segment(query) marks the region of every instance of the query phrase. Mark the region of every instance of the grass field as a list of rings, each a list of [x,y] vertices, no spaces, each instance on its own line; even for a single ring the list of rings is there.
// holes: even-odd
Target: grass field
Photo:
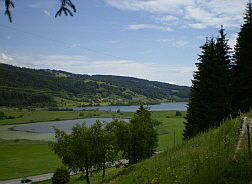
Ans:
[[[61,165],[59,160],[48,147],[48,142],[39,140],[52,140],[55,136],[52,134],[41,134],[18,131],[11,131],[10,129],[14,126],[20,124],[55,120],[72,119],[79,118],[80,111],[37,111],[33,112],[25,111],[20,112],[18,111],[4,111],[5,115],[16,117],[13,119],[8,119],[0,120],[0,161],[1,165],[0,172],[1,173],[0,180],[4,180],[40,174],[53,172]],[[158,151],[163,150],[167,147],[174,145],[174,130],[175,132],[175,139],[176,143],[180,141],[182,136],[182,132],[184,127],[183,123],[184,119],[183,116],[175,116],[175,111],[159,111],[152,112],[152,117],[162,122],[158,130],[160,133]],[[81,111],[84,115],[80,118],[87,117],[112,117],[131,118],[134,114],[134,112],[121,112],[123,113],[96,111]],[[186,115],[184,111],[182,115]],[[98,179],[101,176],[97,176]]]
[[[54,172],[57,168],[61,166],[61,161],[52,152],[48,147],[48,143],[42,141],[20,140],[0,140],[0,161],[1,165],[0,170],[0,181],[9,179],[25,177],[33,175],[41,174],[45,173]]]

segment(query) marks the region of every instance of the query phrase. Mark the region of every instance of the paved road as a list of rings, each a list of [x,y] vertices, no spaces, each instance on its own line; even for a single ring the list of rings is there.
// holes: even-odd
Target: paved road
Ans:
[[[34,182],[46,180],[50,179],[53,175],[53,173],[49,173],[47,174],[38,175],[34,176],[28,177],[27,178],[32,180]],[[21,183],[21,179],[23,178],[18,178],[20,179],[14,179],[10,180],[0,181],[0,184],[19,184]]]

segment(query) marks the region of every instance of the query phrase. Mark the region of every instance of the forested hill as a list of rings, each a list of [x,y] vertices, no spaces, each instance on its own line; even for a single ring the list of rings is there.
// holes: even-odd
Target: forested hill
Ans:
[[[96,102],[118,100],[121,102],[134,102],[138,101],[138,104],[141,100],[150,101],[187,101],[189,94],[190,88],[186,86],[181,86],[165,83],[129,77],[106,75],[96,75],[92,76],[88,75],[73,74],[68,72],[62,71],[39,69],[40,70],[34,69],[22,68],[0,63],[0,106],[31,105],[31,103],[38,103],[53,102],[55,97],[59,97],[65,99],[69,99],[77,101]]]

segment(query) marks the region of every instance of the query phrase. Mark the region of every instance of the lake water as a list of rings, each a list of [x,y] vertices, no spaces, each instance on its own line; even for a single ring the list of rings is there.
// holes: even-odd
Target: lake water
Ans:
[[[171,102],[169,103],[163,103],[156,105],[148,105],[150,111],[158,111],[175,110],[185,111],[187,110],[187,106],[188,102]],[[134,112],[138,109],[140,105],[136,105],[138,106],[105,106],[87,107],[72,107],[74,111],[75,110],[81,110],[85,109],[87,110],[98,109],[101,111],[106,111],[110,110],[114,112],[118,110],[118,109],[122,112]],[[147,107],[146,105],[143,107]]]
[[[71,132],[72,127],[78,123],[81,124],[86,121],[86,126],[89,127],[93,124],[98,120],[102,122],[109,122],[113,121],[113,118],[87,118],[85,119],[65,120],[61,121],[57,121],[38,123],[29,124],[16,126],[15,125],[14,130],[19,131],[25,131],[37,133],[54,133],[54,131],[52,127],[54,126],[66,132]],[[150,105],[148,106],[151,111],[158,111],[175,110],[186,111],[187,109],[187,102],[175,102],[173,103],[162,103],[158,105]],[[139,104],[138,106],[111,106],[91,107],[87,107],[83,108],[79,107],[73,107],[74,110],[78,110],[87,109],[85,110],[93,109],[97,109],[97,108],[101,111],[106,111],[110,110],[113,111],[117,111],[119,108],[121,112],[134,112],[139,108]],[[124,118],[124,121],[128,121],[127,119],[125,120]]]
[[[102,122],[108,123],[113,121],[113,118],[87,118],[83,119],[68,120],[56,121],[39,123],[35,123],[22,125],[16,126],[13,129],[16,131],[26,131],[36,133],[54,133],[54,131],[53,126],[54,126],[66,132],[71,132],[72,127],[78,123],[81,124],[84,122],[86,122],[86,126],[89,127],[93,124],[98,120],[99,120]],[[125,121],[130,121],[127,119],[122,119]]]

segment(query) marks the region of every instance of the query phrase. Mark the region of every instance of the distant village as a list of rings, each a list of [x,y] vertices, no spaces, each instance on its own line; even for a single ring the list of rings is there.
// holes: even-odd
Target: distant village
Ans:
[[[102,102],[128,102],[131,100],[117,99],[102,99],[104,98],[96,100],[101,103]]]

